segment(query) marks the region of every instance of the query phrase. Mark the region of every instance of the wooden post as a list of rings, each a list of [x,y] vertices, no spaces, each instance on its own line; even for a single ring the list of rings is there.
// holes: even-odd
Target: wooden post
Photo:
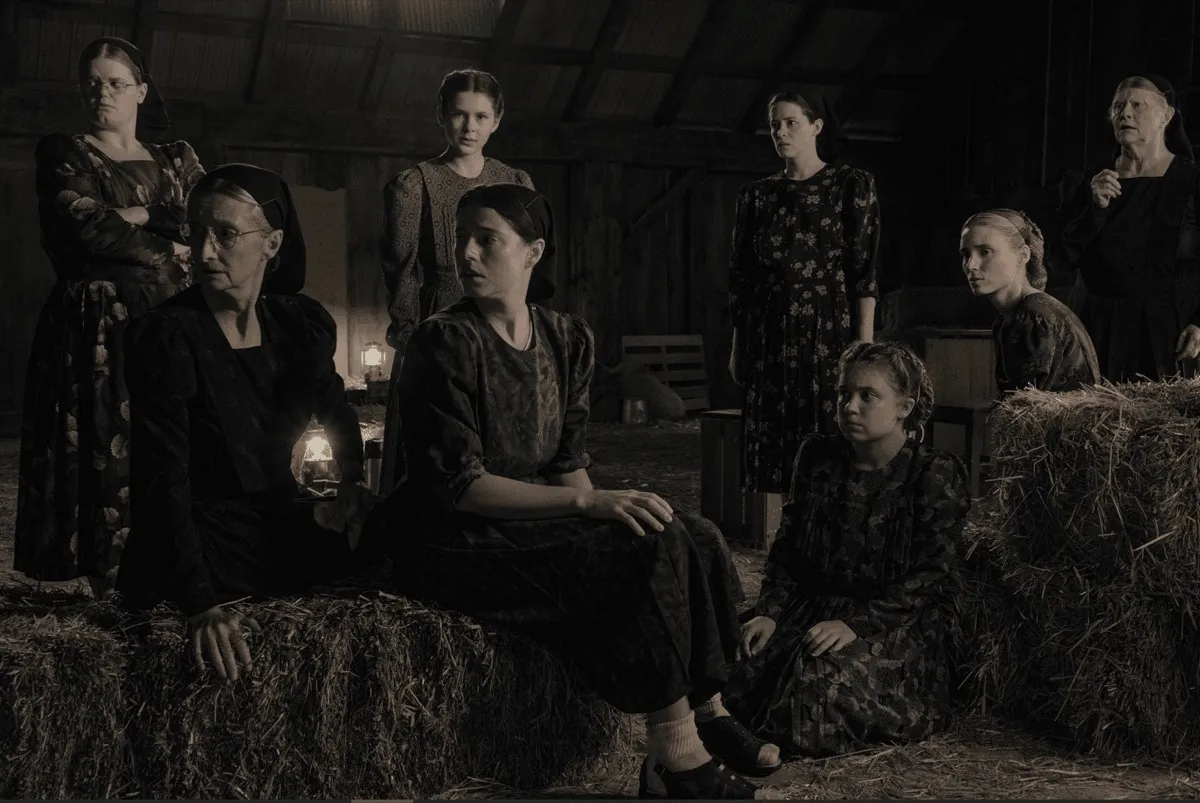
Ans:
[[[744,484],[741,411],[736,409],[709,410],[701,415],[702,442],[701,489],[701,515],[717,524],[728,541],[742,544],[764,551],[769,550],[781,521],[782,500],[780,495],[745,491]]]

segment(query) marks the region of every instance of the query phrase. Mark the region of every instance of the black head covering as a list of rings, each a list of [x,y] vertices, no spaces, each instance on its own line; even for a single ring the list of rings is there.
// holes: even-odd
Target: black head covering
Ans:
[[[210,192],[216,180],[224,180],[246,191],[260,206],[270,226],[283,231],[283,243],[270,264],[262,288],[263,293],[288,295],[299,293],[303,288],[306,276],[306,250],[299,219],[287,183],[276,173],[257,166],[240,163],[232,163],[220,166],[206,173],[191,190],[191,196]]]
[[[826,163],[835,163],[840,156],[844,147],[848,140],[837,117],[833,106],[824,95],[820,95],[812,105],[813,112],[819,119],[823,120],[823,126],[821,131],[818,135],[816,144],[818,156]]]
[[[549,202],[544,195],[534,189],[517,184],[493,184],[474,188],[464,195],[458,205],[459,211],[468,206],[480,206],[492,209],[508,220],[522,235],[532,235],[531,239],[544,239],[545,246],[539,261],[534,265],[527,294],[527,301],[531,303],[544,303],[554,296],[556,289],[553,279],[557,268],[557,243],[552,210]]]
[[[1164,96],[1175,112],[1164,133],[1166,147],[1173,154],[1189,161],[1194,161],[1194,153],[1184,127],[1183,116],[1173,85],[1164,77],[1154,74],[1143,74],[1142,77],[1153,83]]]
[[[121,50],[137,68],[141,75],[143,81],[147,86],[147,94],[138,111],[137,128],[157,132],[165,131],[171,125],[163,99],[152,77],[147,64],[140,50],[134,45],[126,40],[116,37],[101,37],[91,41],[81,53],[78,69],[80,74],[94,58],[93,54],[96,49],[105,44]]]

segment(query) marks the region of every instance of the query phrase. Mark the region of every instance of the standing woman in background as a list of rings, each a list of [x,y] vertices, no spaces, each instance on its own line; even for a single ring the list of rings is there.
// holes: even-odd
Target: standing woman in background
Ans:
[[[798,443],[809,433],[836,434],[838,358],[853,341],[872,341],[877,290],[876,263],[880,232],[879,208],[873,175],[861,169],[832,164],[836,122],[826,103],[821,115],[798,93],[778,93],[768,103],[772,141],[786,165],[780,173],[748,183],[738,195],[729,278],[733,338],[729,366],[733,379],[745,388],[743,427],[745,483],[750,491],[786,494]]]
[[[123,331],[128,321],[189,284],[189,253],[180,235],[187,192],[204,173],[192,148],[183,141],[158,146],[140,139],[144,133],[168,128],[166,110],[138,48],[120,38],[106,37],[90,42],[81,55],[78,69],[84,107],[92,124],[87,134],[50,134],[38,142],[35,155],[42,242],[58,279],[39,317],[28,365],[23,415],[14,568],[37,581],[67,581],[87,576],[97,598],[112,592],[121,550],[128,532],[130,411],[123,373]]]
[[[437,94],[437,119],[448,145],[441,155],[402,172],[385,186],[386,241],[384,245],[383,272],[389,299],[389,324],[386,339],[394,349],[379,493],[385,496],[405,474],[402,438],[394,389],[407,344],[419,322],[462,297],[463,290],[454,259],[457,202],[473,187],[494,184],[519,184],[533,189],[533,182],[527,173],[484,155],[484,147],[501,122],[505,107],[500,83],[490,73],[466,68],[446,74]],[[551,278],[537,273],[530,284],[529,302],[544,302],[554,295],[554,286]]]

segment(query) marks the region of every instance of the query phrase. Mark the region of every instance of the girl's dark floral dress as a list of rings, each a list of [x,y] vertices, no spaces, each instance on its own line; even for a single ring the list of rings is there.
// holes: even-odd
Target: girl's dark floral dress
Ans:
[[[807,180],[792,180],[781,173],[746,184],[737,200],[729,283],[732,322],[739,334],[739,362],[745,388],[743,435],[745,454],[745,483],[750,490],[784,493],[798,444],[806,433],[836,433],[835,408],[838,358],[856,337],[851,308],[860,298],[877,297],[876,262],[880,230],[879,207],[872,174],[846,165],[827,165]]]
[[[814,756],[841,754],[873,743],[918,741],[948,726],[952,712],[950,666],[945,646],[953,593],[957,586],[957,542],[970,507],[965,471],[959,459],[910,440],[887,466],[874,472],[855,468],[850,443],[840,436],[810,435],[801,443],[780,536],[771,549],[759,599],[752,613],[773,618],[777,627],[761,652],[735,669],[724,694],[727,708],[759,736],[792,753]],[[858,638],[837,652],[813,658],[804,650],[803,639],[814,624],[841,619]]]
[[[64,581],[86,576],[112,584],[128,528],[130,423],[128,394],[123,379],[123,332],[128,320],[189,285],[189,260],[175,256],[173,242],[183,243],[178,230],[184,219],[186,194],[204,172],[192,148],[184,141],[161,145],[144,143],[153,160],[113,161],[81,135],[54,134],[44,137],[36,147],[36,179],[43,246],[58,278],[39,318],[29,360],[23,414],[14,568],[35,580]],[[115,210],[136,206],[146,207],[150,220],[144,227],[127,223]]]

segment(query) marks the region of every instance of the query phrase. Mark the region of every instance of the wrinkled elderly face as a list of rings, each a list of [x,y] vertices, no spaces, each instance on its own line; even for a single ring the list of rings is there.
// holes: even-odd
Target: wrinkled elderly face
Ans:
[[[213,290],[235,293],[240,290],[259,290],[267,263],[278,251],[282,243],[283,233],[271,227],[259,206],[222,193],[209,193],[189,198],[187,229],[188,244],[192,250],[193,270],[197,281]]]
[[[508,298],[524,299],[532,274],[532,269],[543,253],[545,241],[540,239],[528,244],[507,219],[493,209],[479,206],[468,206],[459,211],[456,233],[456,261],[465,296],[471,297]]]
[[[1173,116],[1173,111],[1168,105],[1164,96],[1155,90],[1143,88],[1120,89],[1114,96],[1109,112],[1109,116],[1115,137],[1120,144],[1144,143],[1163,139],[1166,126]]]
[[[80,76],[80,86],[86,112],[94,125],[102,129],[116,129],[135,121],[139,106],[145,99],[148,89],[144,83],[138,83],[131,69],[118,59],[101,58],[92,61]]]

